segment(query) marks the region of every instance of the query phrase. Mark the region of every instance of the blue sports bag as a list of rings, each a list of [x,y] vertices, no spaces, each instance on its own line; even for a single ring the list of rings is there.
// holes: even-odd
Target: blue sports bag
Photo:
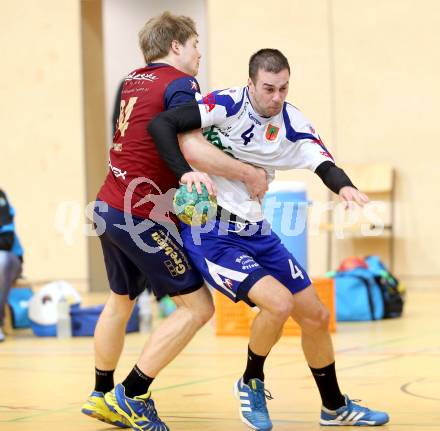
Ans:
[[[378,320],[384,318],[385,310],[383,297],[381,288],[377,283],[374,276],[371,271],[365,268],[356,268],[349,271],[338,272],[334,275],[336,295],[336,317],[337,321],[363,321]]]
[[[28,328],[31,326],[28,314],[28,308],[29,302],[33,294],[32,287],[14,288],[14,287],[10,289],[8,297],[8,305],[10,308],[12,320],[12,326],[15,328]]]

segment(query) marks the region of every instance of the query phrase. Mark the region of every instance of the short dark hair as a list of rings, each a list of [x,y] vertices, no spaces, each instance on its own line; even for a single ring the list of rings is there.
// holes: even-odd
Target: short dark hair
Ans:
[[[268,72],[277,73],[285,69],[288,69],[290,75],[290,67],[287,59],[279,50],[266,48],[258,51],[252,55],[249,61],[249,76],[254,83],[255,81],[259,70],[262,69]]]

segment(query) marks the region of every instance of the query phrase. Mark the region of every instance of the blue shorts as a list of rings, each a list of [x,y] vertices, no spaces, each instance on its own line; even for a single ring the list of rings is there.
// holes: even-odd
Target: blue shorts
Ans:
[[[99,233],[110,287],[113,292],[123,295],[129,295],[130,299],[134,299],[148,286],[158,299],[168,295],[173,296],[192,292],[197,290],[203,286],[203,280],[179,242],[177,230],[176,226],[171,222],[164,226],[148,219],[144,220],[116,209],[98,200],[94,215],[95,227]],[[174,231],[177,235],[173,237],[169,231]],[[102,206],[106,209],[97,208]]]
[[[309,286],[311,282],[306,272],[281,242],[279,238],[271,229],[267,221],[258,222],[245,225],[217,220],[213,220],[201,227],[191,227],[187,225],[181,224],[181,235],[185,247],[197,268],[208,283],[235,302],[242,300],[251,306],[255,305],[248,299],[248,292],[256,282],[266,275],[271,275],[287,288],[293,295]]]

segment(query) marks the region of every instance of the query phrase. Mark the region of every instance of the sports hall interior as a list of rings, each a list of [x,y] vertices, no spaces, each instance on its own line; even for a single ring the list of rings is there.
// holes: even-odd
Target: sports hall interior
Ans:
[[[440,300],[439,157],[440,43],[440,3],[436,0],[272,0],[221,0],[28,0],[0,2],[2,67],[1,105],[2,131],[0,185],[8,194],[16,210],[16,226],[25,250],[24,274],[35,289],[52,280],[66,280],[77,289],[86,305],[103,303],[109,290],[98,237],[92,235],[87,204],[93,201],[107,171],[107,154],[111,139],[111,117],[116,90],[123,76],[143,63],[137,43],[137,32],[147,19],[166,10],[193,17],[198,27],[202,60],[198,79],[202,92],[246,84],[248,57],[258,49],[268,47],[280,49],[291,62],[291,79],[288,99],[309,118],[340,165],[387,163],[394,171],[392,237],[337,238],[328,226],[328,213],[308,230],[308,273],[320,279],[346,256],[378,254],[408,289],[403,317],[371,322],[338,323],[334,339],[339,380],[344,391],[390,413],[391,421],[386,427],[389,431],[440,430],[440,322],[437,309]],[[91,338],[35,338],[30,331],[14,331],[0,347],[0,431],[103,430],[110,427],[78,412],[93,384],[93,343]],[[245,366],[246,336],[216,336],[214,322],[209,322],[185,349],[157,378],[152,389],[158,409],[173,431],[246,430],[239,418],[231,386]],[[285,336],[274,348],[265,366],[273,398],[269,405],[275,430],[319,430],[319,396],[302,353],[299,336]],[[336,201],[314,173],[301,171],[279,173],[277,179],[304,182],[309,200],[313,203]],[[138,333],[128,335],[115,380],[123,378],[136,360],[147,335]]]

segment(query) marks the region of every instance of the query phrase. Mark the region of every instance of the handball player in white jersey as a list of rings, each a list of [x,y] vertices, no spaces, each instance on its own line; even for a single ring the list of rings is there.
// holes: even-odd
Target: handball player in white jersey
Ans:
[[[181,235],[186,249],[200,272],[208,283],[236,302],[242,300],[251,306],[257,305],[260,310],[253,322],[248,349],[247,365],[244,374],[235,382],[234,391],[240,403],[240,418],[251,428],[257,430],[271,430],[272,426],[266,404],[266,398],[271,398],[266,389],[263,368],[265,360],[274,344],[278,341],[285,322],[290,316],[301,326],[303,351],[317,385],[322,401],[320,425],[349,425],[364,426],[381,425],[390,421],[387,413],[371,410],[356,403],[340,391],[336,375],[333,345],[328,328],[329,312],[320,301],[306,272],[286,248],[264,219],[261,200],[251,196],[242,182],[219,176],[216,170],[216,161],[206,155],[206,145],[214,145],[232,157],[266,170],[269,181],[273,180],[276,170],[308,169],[316,173],[327,187],[346,201],[353,201],[360,205],[368,202],[367,196],[357,190],[343,170],[338,167],[308,119],[295,107],[286,101],[290,79],[290,68],[287,58],[277,49],[261,49],[250,58],[248,85],[212,92],[194,102],[162,113],[151,122],[149,128],[161,156],[170,166],[183,157],[196,169],[210,174],[217,190],[218,210],[217,218],[200,227],[182,225]],[[179,145],[177,133],[203,127],[206,142],[199,139],[183,139]]]

